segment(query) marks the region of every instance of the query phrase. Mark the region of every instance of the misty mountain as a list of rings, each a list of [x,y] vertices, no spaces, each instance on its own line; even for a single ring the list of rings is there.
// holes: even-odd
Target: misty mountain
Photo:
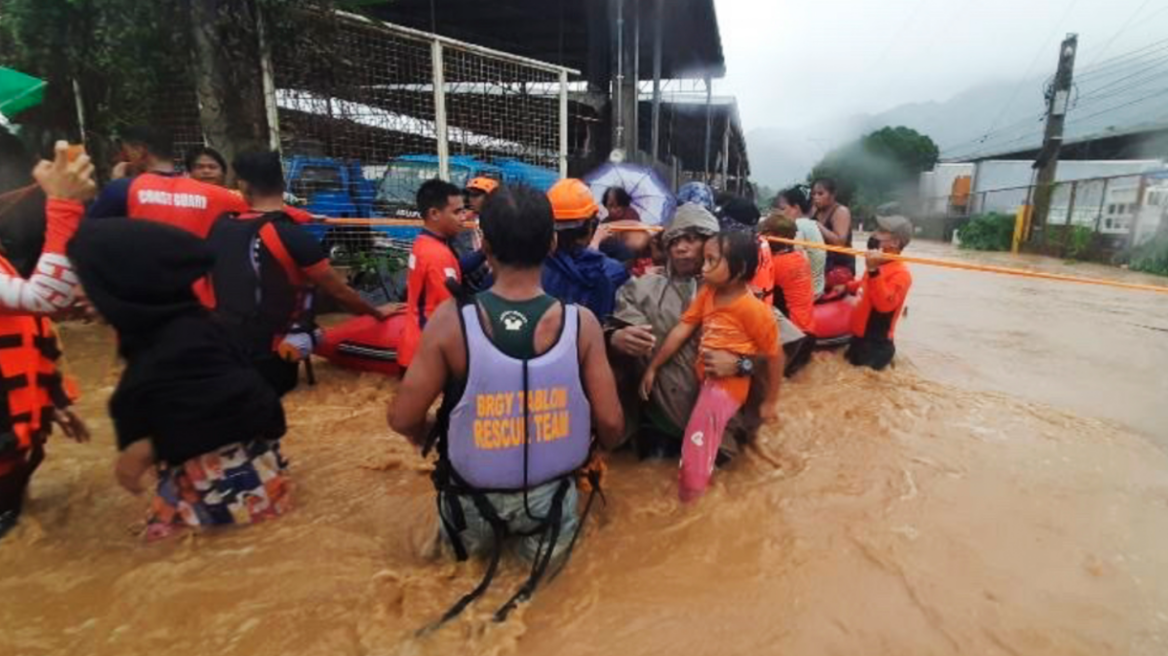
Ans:
[[[975,86],[943,102],[908,103],[874,115],[864,114],[822,121],[799,129],[759,128],[746,133],[753,180],[776,188],[804,179],[810,170],[829,150],[885,126],[907,126],[931,137],[939,146],[943,160],[1035,147],[1041,144],[1045,103],[1042,93],[1045,78],[991,83]],[[1168,72],[1149,67],[1143,77],[1122,70],[1112,74],[1086,74],[1076,85],[1066,127],[1066,139],[1070,139],[1168,121],[1168,89],[1162,84]]]

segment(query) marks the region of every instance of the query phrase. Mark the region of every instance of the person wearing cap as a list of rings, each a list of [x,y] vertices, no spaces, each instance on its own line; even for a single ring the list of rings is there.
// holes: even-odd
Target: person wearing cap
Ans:
[[[481,176],[474,178],[468,182],[464,190],[466,199],[467,215],[467,220],[477,220],[479,214],[486,201],[488,195],[497,189],[499,185],[498,181],[491,178]]]
[[[878,228],[872,235],[871,248],[865,256],[867,270],[862,280],[848,283],[847,288],[850,293],[861,292],[860,298],[853,315],[853,337],[845,356],[851,364],[881,370],[890,364],[895,354],[894,332],[912,283],[912,277],[906,265],[901,261],[886,256],[900,253],[912,241],[913,227],[909,220],[901,216],[877,217]]]
[[[499,187],[499,182],[491,178],[480,176],[469,181],[464,189],[465,207],[464,221],[476,226],[459,234],[453,241],[453,246],[459,255],[460,265],[464,278],[464,284],[474,291],[480,291],[491,287],[490,269],[486,265],[486,258],[482,250],[482,232],[476,225],[481,211],[489,195]]]
[[[630,274],[624,265],[589,246],[599,223],[599,209],[587,185],[578,179],[564,179],[552,186],[547,193],[555,218],[556,248],[544,264],[541,283],[546,293],[565,303],[576,303],[586,307],[602,320],[611,315],[614,309],[616,292],[629,278]]]

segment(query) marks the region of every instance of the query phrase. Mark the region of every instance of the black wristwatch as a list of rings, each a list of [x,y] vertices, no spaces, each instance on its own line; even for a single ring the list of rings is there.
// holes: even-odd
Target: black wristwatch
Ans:
[[[744,356],[740,356],[737,362],[737,372],[739,377],[749,377],[753,375],[754,369],[754,363],[751,358]]]

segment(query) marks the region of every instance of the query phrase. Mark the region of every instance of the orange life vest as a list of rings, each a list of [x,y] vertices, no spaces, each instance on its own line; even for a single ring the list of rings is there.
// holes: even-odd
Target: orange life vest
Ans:
[[[14,437],[18,451],[32,448],[34,436],[47,426],[53,407],[69,405],[71,395],[66,393],[63,379],[55,363],[61,354],[52,322],[46,317],[39,317],[28,314],[0,314],[0,402],[3,406],[0,412],[0,441],[9,441]],[[19,275],[6,258],[0,257],[0,271],[9,275]]]

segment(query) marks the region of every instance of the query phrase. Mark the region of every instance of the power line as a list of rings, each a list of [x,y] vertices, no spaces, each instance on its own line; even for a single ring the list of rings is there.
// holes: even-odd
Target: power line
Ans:
[[[1046,39],[1038,50],[1023,74],[1021,79],[1014,89],[1009,99],[992,122],[986,132],[987,135],[992,132],[1011,106],[1036,63],[1046,50],[1050,43],[1057,34],[1060,28],[1065,22],[1070,13],[1078,3],[1078,0],[1073,0],[1068,6],[1063,15],[1057,23],[1055,28]]]
[[[1078,122],[1085,122],[1091,119],[1116,110],[1144,102],[1153,98],[1161,96],[1168,95],[1168,91],[1161,90],[1154,93],[1138,98],[1134,100],[1110,107],[1099,112],[1083,117],[1075,117]]]
[[[1092,64],[1096,62],[1125,30],[1132,24],[1140,13],[1150,4],[1152,0],[1145,0],[1125,22],[1108,40],[1100,51],[1100,53],[1092,62]]]

